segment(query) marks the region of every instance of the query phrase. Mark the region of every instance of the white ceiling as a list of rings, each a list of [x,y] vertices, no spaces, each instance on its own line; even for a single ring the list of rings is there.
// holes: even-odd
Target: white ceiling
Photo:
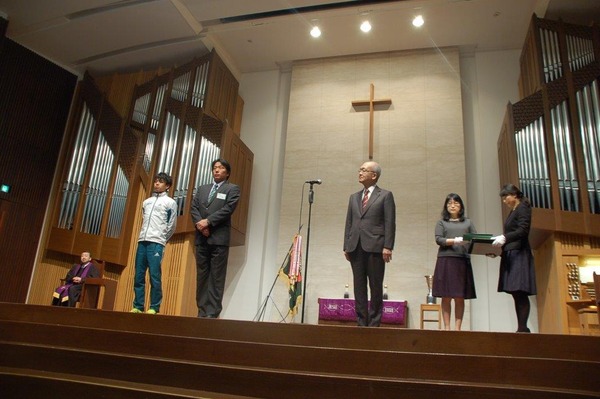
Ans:
[[[388,1],[315,0],[12,0],[0,0],[0,14],[9,20],[7,37],[80,75],[86,70],[97,75],[180,65],[215,48],[236,74],[282,68],[294,60],[409,49],[454,46],[459,46],[462,52],[484,51],[521,48],[532,14],[553,19],[561,17],[568,22],[590,24],[593,20],[600,21],[600,0],[410,0]],[[224,22],[225,18],[296,8],[294,13],[274,17],[256,16],[237,22]],[[313,39],[308,33],[313,23],[318,23],[323,33],[319,39]],[[426,24],[418,30],[410,22],[416,14],[422,14]],[[373,28],[369,34],[362,33],[357,27],[365,19],[369,19]],[[344,6],[326,10],[318,7],[335,5]],[[304,7],[317,7],[309,11]]]

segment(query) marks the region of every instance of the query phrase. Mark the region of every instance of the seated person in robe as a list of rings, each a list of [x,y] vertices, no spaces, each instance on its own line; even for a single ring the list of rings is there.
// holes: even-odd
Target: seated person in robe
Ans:
[[[100,271],[93,265],[91,255],[89,251],[81,252],[81,263],[73,265],[67,274],[65,279],[65,283],[56,289],[53,295],[52,306],[64,306],[75,307],[76,303],[79,299],[81,294],[83,284],[86,278],[93,278],[100,277]]]

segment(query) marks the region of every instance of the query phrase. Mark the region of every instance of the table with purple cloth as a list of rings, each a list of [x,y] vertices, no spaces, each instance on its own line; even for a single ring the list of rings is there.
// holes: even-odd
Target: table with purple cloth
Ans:
[[[343,324],[356,325],[355,303],[354,299],[318,298],[319,308],[319,324]],[[408,307],[407,306],[407,301],[396,301],[384,300],[381,325],[389,327],[406,327]]]

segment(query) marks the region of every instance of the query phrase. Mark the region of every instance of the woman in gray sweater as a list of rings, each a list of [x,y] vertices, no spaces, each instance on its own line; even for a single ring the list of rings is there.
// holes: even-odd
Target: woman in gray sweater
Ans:
[[[458,194],[450,193],[445,199],[441,218],[437,223],[435,229],[435,240],[439,247],[434,274],[432,292],[434,297],[442,297],[442,313],[445,329],[450,331],[451,302],[454,298],[455,308],[455,330],[461,330],[465,304],[464,300],[476,298],[476,294],[470,256],[462,236],[467,233],[476,233],[476,229],[470,219],[464,217],[465,209],[463,201]]]

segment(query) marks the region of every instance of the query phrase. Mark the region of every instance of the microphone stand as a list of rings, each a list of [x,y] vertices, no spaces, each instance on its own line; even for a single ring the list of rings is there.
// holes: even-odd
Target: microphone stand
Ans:
[[[307,282],[309,251],[310,238],[311,220],[312,208],[312,204],[314,200],[314,196],[313,185],[316,183],[310,182],[309,195],[308,194],[309,207],[309,211],[307,231],[306,246],[306,253],[305,260],[304,275],[303,279],[304,281],[302,299],[302,312],[301,323],[304,323],[305,308],[306,298],[306,292]]]

